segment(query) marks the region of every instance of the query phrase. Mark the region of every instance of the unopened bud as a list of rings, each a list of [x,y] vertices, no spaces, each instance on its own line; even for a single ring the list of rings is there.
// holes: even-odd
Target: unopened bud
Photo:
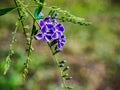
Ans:
[[[68,80],[72,79],[72,77],[67,77],[64,79]]]
[[[68,61],[64,60],[62,61],[60,61],[59,64],[66,63]]]
[[[63,72],[67,71],[67,70],[71,67],[67,66],[63,69]]]
[[[68,77],[68,74],[66,74],[61,77]]]
[[[64,67],[64,64],[60,64],[59,67]]]

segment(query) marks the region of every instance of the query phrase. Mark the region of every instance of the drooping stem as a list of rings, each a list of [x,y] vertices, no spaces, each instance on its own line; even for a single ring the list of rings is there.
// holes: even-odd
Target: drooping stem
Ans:
[[[16,23],[16,27],[13,33],[12,32],[13,36],[9,47],[9,52],[7,58],[6,56],[6,61],[5,65],[4,76],[6,74],[10,66],[11,60],[11,56],[14,54],[13,45],[16,41],[16,34],[18,29],[19,23],[19,19]]]
[[[19,0],[18,1],[22,7],[23,8],[25,9],[27,13],[31,16],[31,18],[35,20],[35,22],[39,27],[38,21],[37,23],[36,19],[29,9],[26,7],[30,7],[28,6],[26,6]],[[23,22],[22,21],[22,23],[23,23]],[[24,27],[24,24],[23,25]],[[27,35],[26,34],[26,36],[27,36]]]
[[[30,57],[32,50],[32,44],[33,34],[33,30],[32,28],[31,34],[29,37],[26,32],[24,23],[22,19],[24,19],[21,17],[23,17],[21,13],[21,11],[19,7],[18,9],[17,9],[20,20],[23,30],[24,35],[26,40],[26,46],[27,58],[25,63],[23,64],[25,65],[23,73],[23,79],[25,79],[27,74],[28,74],[28,66],[30,61]],[[30,14],[28,15],[32,16],[33,20],[33,27],[35,23],[35,19],[34,16],[30,13],[32,12],[28,12],[28,8],[27,10],[22,3],[18,0],[16,0],[18,1],[14,0],[14,2],[16,6],[16,7],[23,6],[21,7],[26,9],[25,10]]]
[[[25,30],[23,21],[22,20],[22,16],[20,12],[20,10],[21,9],[17,8],[17,12],[18,12],[19,17],[23,30],[23,32],[26,39],[27,37],[26,30]],[[16,7],[20,7],[19,6],[16,1],[17,0],[14,0],[14,2],[16,6]]]
[[[33,25],[31,33],[30,38],[27,38],[28,41],[26,42],[28,42],[27,45],[28,46],[26,50],[27,52],[27,58],[25,63],[23,64],[25,65],[23,73],[23,79],[25,79],[27,74],[28,74],[28,70],[29,66],[28,66],[31,59],[30,60],[30,56],[31,54],[33,49],[32,48],[32,40],[34,35],[34,31],[36,27],[35,26],[35,20],[33,18]]]
[[[67,90],[67,86],[63,77],[62,76],[64,75],[62,70],[59,66],[59,62],[56,55],[55,55],[53,50],[49,43],[47,43],[49,47],[54,59],[57,66],[60,72],[61,82],[62,80],[63,88],[65,90]]]
[[[34,30],[35,26],[35,20],[33,18],[33,25],[31,33],[29,42],[28,47],[29,45],[28,50],[28,56],[30,56],[32,47],[32,41],[34,33],[35,28]]]

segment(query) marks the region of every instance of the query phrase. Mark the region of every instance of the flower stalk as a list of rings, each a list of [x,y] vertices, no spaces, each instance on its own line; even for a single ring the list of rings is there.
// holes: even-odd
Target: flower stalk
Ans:
[[[6,58],[5,66],[4,71],[4,75],[5,75],[10,67],[11,60],[11,56],[14,54],[13,45],[16,41],[16,34],[18,30],[19,23],[19,19],[16,23],[16,27],[13,33],[12,32],[13,36],[9,47],[9,52],[7,57]]]

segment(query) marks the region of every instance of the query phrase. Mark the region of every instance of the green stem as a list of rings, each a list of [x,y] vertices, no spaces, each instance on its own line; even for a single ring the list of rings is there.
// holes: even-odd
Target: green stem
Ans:
[[[24,63],[25,66],[23,74],[23,78],[25,81],[26,76],[28,73],[28,69],[29,67],[28,66],[30,61],[30,57],[32,50],[32,41],[34,33],[32,32],[34,32],[35,20],[33,18],[33,27],[31,33],[30,38],[28,38],[28,42],[27,47],[28,45],[27,50],[27,58],[25,64]]]
[[[6,56],[6,61],[5,65],[4,76],[6,74],[10,66],[11,60],[11,56],[14,54],[13,45],[15,43],[16,39],[16,34],[18,29],[19,23],[19,21],[16,22],[16,27],[13,33],[13,35],[9,48],[9,52],[7,58]]]
[[[33,21],[33,26],[32,31],[30,36],[30,40],[28,52],[28,56],[30,56],[32,47],[32,41],[34,33],[32,32],[34,32],[35,20],[34,18]]]
[[[49,43],[47,43],[49,47],[54,59],[56,63],[56,64],[59,69],[61,76],[61,80],[63,85],[64,90],[67,90],[67,86],[63,77],[62,76],[63,76],[63,72],[61,68],[58,67],[58,65],[59,67],[59,62],[56,56],[57,55],[53,55],[54,53],[53,49],[52,48]]]
[[[20,21],[23,29],[24,36],[27,38],[26,30],[25,30],[23,21],[21,20]],[[17,8],[17,11],[20,19],[21,19],[22,15],[21,16],[20,9],[21,8]],[[16,1],[17,0],[14,0],[14,2],[16,6],[17,7],[19,7]]]
[[[37,22],[35,17],[34,16],[27,7],[29,6],[26,7],[20,0],[19,1],[19,2],[28,13],[35,21],[38,26],[39,26],[38,22]]]
[[[25,78],[28,73],[28,65],[30,61],[30,56],[32,49],[32,43],[33,35],[33,31],[32,29],[30,37],[29,39],[26,33],[26,30],[25,30],[23,21],[21,20],[22,14],[21,16],[20,8],[17,9],[20,20],[20,21],[22,25],[23,30],[25,38],[26,38],[26,43],[28,47],[27,48],[27,58],[25,64],[24,73],[23,74],[25,80]],[[26,8],[22,2],[19,1],[21,0],[18,0],[18,3],[20,4],[17,4],[17,1],[15,0],[14,1],[14,2],[17,8],[18,6],[19,8],[19,5],[23,6],[22,8],[25,8],[26,10],[33,19],[33,26],[35,23],[35,19],[31,12]]]

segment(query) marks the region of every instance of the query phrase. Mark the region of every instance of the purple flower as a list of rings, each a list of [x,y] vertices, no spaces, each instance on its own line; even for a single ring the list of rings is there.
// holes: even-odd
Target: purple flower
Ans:
[[[53,30],[53,24],[52,24],[49,16],[47,17],[43,20],[40,20],[39,23],[41,30],[41,32],[36,35],[36,37],[38,40],[42,40],[46,42],[50,42],[52,38],[51,39],[51,34],[53,34],[52,28]]]
[[[46,32],[44,33],[38,33],[36,36],[36,37],[38,40],[42,40],[46,42],[50,42],[52,38],[51,39],[51,35],[47,34],[50,32]]]
[[[52,36],[52,39],[57,39],[62,35],[64,31],[64,26],[60,23],[58,23],[54,25],[54,32]]]
[[[56,44],[57,50],[62,50],[62,48],[66,42],[66,39],[64,35],[63,36],[64,28],[63,24],[57,22],[56,19],[58,15],[59,14],[54,14],[53,18],[52,18],[49,16],[45,18],[44,19],[39,21],[39,25],[41,29],[39,33],[38,34],[37,33],[35,37],[39,40],[43,40],[45,42],[51,42],[55,40],[57,40]],[[56,22],[53,22],[54,21]]]
[[[36,37],[38,40],[42,40],[46,42],[50,42],[52,38],[51,37],[52,32],[53,34],[52,30],[50,30],[46,27],[48,26],[44,26],[41,28],[41,32],[36,35]]]
[[[66,39],[64,35],[63,35],[58,39],[57,48],[57,49],[61,50],[64,45],[65,45],[66,41]]]
[[[56,19],[58,16],[57,12],[56,15],[55,13],[53,17]]]
[[[57,12],[56,14],[53,15],[52,20],[53,23],[57,23],[56,19],[58,16]]]
[[[50,19],[50,16],[49,16],[44,19],[39,21],[40,28],[44,28],[42,27],[47,26],[48,29],[52,29],[53,27],[53,25]]]

